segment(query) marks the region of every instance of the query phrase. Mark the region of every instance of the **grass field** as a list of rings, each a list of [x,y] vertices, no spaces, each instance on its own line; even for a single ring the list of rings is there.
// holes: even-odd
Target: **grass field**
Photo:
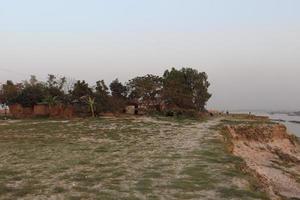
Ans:
[[[234,199],[266,199],[264,194],[255,189],[256,182],[238,169],[243,164],[241,160],[227,153],[222,137],[215,127],[221,122],[220,118],[204,121],[141,117],[139,118],[113,118],[79,119],[68,121],[39,119],[33,120],[22,120],[0,121],[0,199],[112,199]]]

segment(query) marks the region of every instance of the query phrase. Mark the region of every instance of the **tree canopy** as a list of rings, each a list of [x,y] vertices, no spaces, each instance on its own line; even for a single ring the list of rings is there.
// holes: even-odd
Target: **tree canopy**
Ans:
[[[207,74],[191,68],[187,68],[177,69],[173,68],[164,72],[162,76],[148,74],[144,76],[138,76],[130,80],[125,84],[121,83],[118,79],[113,80],[108,87],[103,80],[97,81],[95,85],[91,86],[86,81],[82,80],[67,79],[66,77],[59,77],[49,74],[45,82],[37,80],[36,76],[31,76],[29,80],[24,81],[20,83],[14,83],[8,80],[0,88],[0,104],[10,105],[16,103],[18,103],[26,107],[31,107],[40,103],[46,103],[50,106],[58,103],[65,104],[70,104],[77,102],[85,104],[98,113],[103,112],[120,112],[125,106],[130,104],[141,105],[148,107],[155,105],[156,106],[174,107],[178,109],[191,109],[197,111],[204,111],[207,102],[212,95],[207,91],[210,85]]]
[[[162,78],[158,76],[148,74],[148,75],[140,77],[136,77],[136,78],[130,80],[127,85],[129,93],[129,98],[133,100],[140,101],[146,104],[146,105],[156,101],[159,99],[159,96],[162,89]]]
[[[206,103],[212,95],[208,92],[208,88],[210,85],[208,81],[208,75],[204,72],[198,72],[197,70],[190,68],[182,68],[181,70],[177,70],[173,67],[170,71],[166,70],[163,76],[164,83],[163,90],[163,97],[168,104],[173,104],[181,108],[191,109],[195,109],[199,111],[204,111]]]

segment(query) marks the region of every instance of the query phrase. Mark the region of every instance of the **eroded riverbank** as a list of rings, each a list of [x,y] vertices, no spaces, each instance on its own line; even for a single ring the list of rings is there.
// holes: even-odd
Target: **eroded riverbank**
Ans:
[[[225,134],[227,137],[229,142],[229,146],[233,154],[242,158],[246,163],[246,171],[255,176],[259,181],[261,186],[269,195],[271,199],[300,199],[300,149],[299,140],[294,136],[288,134],[285,126],[280,124],[273,123],[269,120],[253,119],[254,120],[233,118],[226,121],[226,127]]]

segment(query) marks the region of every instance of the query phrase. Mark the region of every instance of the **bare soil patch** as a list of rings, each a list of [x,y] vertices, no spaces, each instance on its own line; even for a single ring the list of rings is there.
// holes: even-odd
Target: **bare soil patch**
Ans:
[[[260,124],[262,123],[255,124],[255,121],[250,124],[242,123],[238,125],[228,125],[227,131],[232,148],[233,154],[244,159],[250,172],[259,179],[261,184],[268,193],[272,199],[300,199],[300,147],[299,142],[296,137],[288,134],[284,125],[276,124]]]

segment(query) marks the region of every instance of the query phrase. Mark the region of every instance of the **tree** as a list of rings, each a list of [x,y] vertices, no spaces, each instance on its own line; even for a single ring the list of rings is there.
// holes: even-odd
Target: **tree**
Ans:
[[[85,102],[89,107],[92,117],[95,117],[95,98],[90,96],[85,96],[87,97],[84,97]]]
[[[109,87],[110,87],[111,93],[113,97],[122,99],[126,99],[127,95],[127,90],[126,86],[124,86],[121,82],[120,83],[118,79],[114,79],[116,80],[112,81]]]
[[[110,85],[111,97],[109,97],[110,106],[110,110],[114,112],[122,112],[124,109],[127,103],[127,87],[120,82],[119,81],[118,79],[113,80]]]
[[[94,115],[94,109],[91,109],[91,103],[93,102],[88,100],[93,100],[94,96],[92,88],[89,87],[88,83],[87,83],[83,80],[84,81],[80,81],[78,80],[74,85],[73,90],[70,91],[69,100],[71,103],[75,103],[76,101],[75,108],[76,112],[81,113],[92,112],[92,115]]]
[[[179,70],[173,68],[170,70],[166,70],[162,77],[150,74],[133,78],[125,86],[116,78],[109,86],[111,93],[103,80],[97,81],[95,86],[91,87],[84,80],[75,82],[75,79],[68,79],[49,74],[46,82],[38,81],[36,77],[32,76],[27,80],[20,84],[15,84],[11,81],[7,81],[6,83],[1,85],[0,92],[0,104],[10,105],[16,103],[18,103],[26,107],[31,107],[38,103],[46,102],[50,107],[58,103],[67,104],[73,104],[76,108],[76,112],[81,113],[92,112],[92,117],[97,113],[111,111],[121,111],[129,102],[141,105],[148,110],[151,109],[157,109],[162,102],[169,108],[180,109],[179,112],[186,111],[205,111],[205,106],[211,95],[208,91],[209,86],[208,77],[205,72],[200,72],[191,68],[183,68]]]
[[[97,81],[96,84],[96,88],[95,86],[96,93],[103,97],[104,97],[108,96],[109,92],[108,93],[108,88],[105,83],[104,80],[100,80],[102,81]]]
[[[197,70],[189,68],[182,68],[181,70],[177,70],[173,68],[169,72],[169,70],[165,71],[163,78],[164,79],[163,98],[167,104],[175,105],[180,108],[187,109],[195,109],[198,111],[204,111],[206,103],[212,95],[208,93],[209,82],[208,82],[208,78],[205,72],[198,72]]]
[[[4,84],[3,84],[0,90],[0,104],[4,104],[9,105],[16,103],[17,97],[20,93],[23,87],[23,84],[15,84],[11,81],[9,80]]]
[[[31,107],[39,103],[43,102],[46,96],[45,95],[45,90],[43,86],[39,84],[40,85],[31,86],[29,85],[25,86],[25,87],[18,96],[16,102],[20,104],[25,107]]]
[[[166,70],[163,76],[163,98],[166,104],[174,106],[185,109],[193,109],[194,107],[192,99],[192,92],[187,84],[185,74],[181,71],[177,70],[174,68],[172,68],[171,71]]]
[[[87,83],[84,81],[80,81],[78,80],[74,85],[73,90],[69,92],[71,93],[69,94],[71,94],[73,99],[76,100],[80,100],[81,97],[88,96],[92,96],[93,93],[91,88],[89,87],[88,83]]]
[[[103,80],[96,82],[95,93],[96,105],[96,109],[98,113],[102,112],[111,111],[111,105],[109,101],[109,92],[108,88]]]
[[[39,103],[43,102],[43,101],[46,97],[47,96],[44,84],[33,79],[31,79],[30,82],[26,82],[25,85],[25,86],[17,97],[16,102],[17,103],[18,103],[25,107],[31,107]]]
[[[49,108],[50,108],[58,104],[58,97],[56,96],[47,96],[44,100],[44,102],[48,104]]]
[[[129,97],[130,99],[135,101],[139,101],[143,103],[147,106],[148,106],[152,103],[156,104],[159,98],[161,90],[162,90],[162,81],[161,77],[153,75],[148,75],[140,77],[137,77],[129,81],[127,85],[129,93]]]
[[[64,91],[63,90],[64,86],[66,83],[66,78],[64,77],[58,78],[54,75],[50,74],[49,73],[47,81],[45,85],[46,85],[46,92],[47,92],[49,96],[53,97],[57,97],[59,99],[63,99],[64,95]]]
[[[188,85],[192,92],[193,98],[192,100],[195,106],[196,110],[200,111],[204,111],[205,110],[205,106],[208,100],[210,99],[211,95],[208,91],[210,84],[208,81],[208,77],[206,73],[204,72],[198,72],[197,70],[189,68],[183,68],[182,71],[185,75],[187,82]]]
[[[77,81],[75,78],[67,77],[69,78],[65,78],[65,85],[64,83],[63,90],[65,94],[66,94],[73,90],[74,88],[74,86]]]

